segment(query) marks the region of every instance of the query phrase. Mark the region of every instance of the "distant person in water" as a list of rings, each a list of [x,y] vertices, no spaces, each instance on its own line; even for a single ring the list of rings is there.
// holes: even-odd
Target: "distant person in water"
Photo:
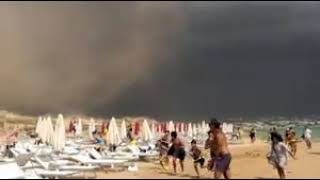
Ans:
[[[256,139],[256,132],[255,128],[252,128],[250,131],[249,136],[251,140],[251,143],[255,143]]]
[[[307,127],[305,127],[304,134],[303,133],[304,139],[309,150],[310,149],[312,148],[311,134],[313,132]]]
[[[223,132],[220,126],[221,126],[220,121],[219,123],[216,119],[212,119],[209,125],[210,128],[213,133],[213,140],[211,145],[211,149],[214,154],[215,158],[214,159],[214,178],[216,179],[220,179],[222,175],[223,175],[225,179],[231,179],[230,166],[232,158],[231,154],[229,150],[226,136]]]
[[[184,144],[180,138],[178,138],[177,133],[178,132],[175,131],[171,132],[171,138],[173,150],[173,163],[174,173],[177,173],[177,159],[179,159],[181,170],[183,173],[184,171],[184,160],[186,155],[185,148]]]
[[[194,159],[193,160],[194,168],[196,172],[198,178],[200,177],[199,168],[198,170],[198,166],[199,164],[201,168],[204,168],[205,160],[203,156],[202,157],[202,152],[197,145],[196,140],[193,139],[191,142],[190,156]]]
[[[290,151],[286,145],[283,141],[283,139],[279,133],[274,133],[271,138],[271,151],[267,158],[268,158],[269,163],[273,165],[277,170],[280,179],[285,179],[286,177],[286,171],[285,169],[288,163],[288,154],[289,154],[295,159],[293,154]]]

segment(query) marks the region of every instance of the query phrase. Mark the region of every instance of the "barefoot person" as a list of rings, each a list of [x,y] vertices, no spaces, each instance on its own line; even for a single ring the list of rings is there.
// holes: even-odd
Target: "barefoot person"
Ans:
[[[287,139],[287,143],[289,147],[290,150],[295,157],[296,157],[297,150],[297,146],[298,140],[297,140],[295,131],[292,129],[291,129],[288,135]]]
[[[193,159],[194,168],[196,172],[198,178],[200,177],[199,168],[198,170],[198,166],[199,164],[201,168],[204,168],[205,159],[204,158],[202,155],[202,153],[200,149],[199,149],[197,145],[196,140],[192,140],[191,143],[190,155]]]
[[[312,148],[311,134],[313,132],[307,127],[305,127],[304,134],[304,139],[309,150],[310,149]]]
[[[277,170],[280,179],[285,179],[286,177],[286,172],[285,174],[286,169],[285,169],[288,163],[288,154],[289,154],[295,159],[293,155],[283,141],[283,139],[280,134],[276,133],[274,133],[271,138],[272,140],[271,148],[271,152],[269,156],[268,157],[269,163],[273,165]]]
[[[212,146],[214,138],[214,135],[212,131],[210,131],[212,130],[208,131],[208,138],[205,142],[205,149],[210,149],[210,159],[208,159],[207,167],[209,171],[212,170],[213,170],[214,164],[214,156],[215,158],[214,152]]]
[[[165,133],[162,138],[158,141],[160,153],[159,154],[160,165],[166,170],[168,169],[168,161],[169,161],[168,157],[169,143],[170,145],[169,136],[169,131],[165,131]]]
[[[255,128],[253,128],[250,130],[250,134],[249,134],[251,141],[251,143],[255,143],[256,139],[256,132]]]
[[[182,173],[184,170],[184,160],[186,155],[185,148],[185,147],[182,141],[177,137],[177,133],[178,132],[175,131],[171,132],[171,137],[173,149],[173,163],[174,173],[177,173],[177,166],[176,162],[178,158],[179,160]]]
[[[230,166],[232,157],[231,156],[228,146],[227,139],[225,135],[220,127],[220,123],[216,119],[212,119],[209,125],[214,137],[211,147],[212,151],[214,152],[215,158],[214,165],[215,163],[214,170],[214,178],[216,179],[220,179],[222,175],[223,175],[225,179],[229,179],[231,178],[230,171]]]

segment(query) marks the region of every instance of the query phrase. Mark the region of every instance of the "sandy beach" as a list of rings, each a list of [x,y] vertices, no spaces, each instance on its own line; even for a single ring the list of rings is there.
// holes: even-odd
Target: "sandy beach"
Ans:
[[[276,171],[272,166],[267,163],[266,156],[269,149],[268,144],[259,143],[253,145],[249,144],[241,145],[234,145],[230,147],[233,157],[231,168],[232,172],[232,178],[266,179],[278,178]],[[122,178],[139,179],[155,179],[159,178],[168,179],[186,179],[195,178],[195,173],[193,168],[191,159],[187,158],[185,162],[186,168],[184,173],[177,172],[179,173],[177,175],[173,175],[171,171],[167,172],[161,169],[157,162],[139,163],[139,172],[118,172],[98,173],[98,178],[113,178],[118,179]],[[318,165],[320,161],[320,143],[314,144],[313,150],[307,150],[307,149],[304,143],[299,143],[297,156],[297,160],[290,159],[288,167],[287,178],[291,178],[295,179],[302,178],[308,178],[317,179],[320,174]],[[210,173],[205,169],[201,170],[202,178],[211,178],[214,176]]]

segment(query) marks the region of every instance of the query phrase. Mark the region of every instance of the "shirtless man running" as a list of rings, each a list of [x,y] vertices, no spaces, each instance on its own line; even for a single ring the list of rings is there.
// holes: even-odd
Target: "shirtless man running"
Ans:
[[[225,135],[220,127],[220,123],[216,119],[212,119],[209,125],[212,132],[214,138],[211,144],[211,150],[214,154],[215,157],[214,160],[215,167],[214,172],[214,178],[216,179],[220,179],[222,175],[223,175],[225,179],[229,179],[231,178],[230,169],[231,159],[232,159],[228,146],[227,139]]]
[[[171,138],[173,150],[173,165],[175,175],[177,172],[177,166],[176,162],[178,158],[180,162],[181,171],[183,172],[184,170],[184,160],[186,155],[185,148],[184,144],[180,138],[178,138],[177,134],[178,133],[174,131],[172,132],[171,133]]]

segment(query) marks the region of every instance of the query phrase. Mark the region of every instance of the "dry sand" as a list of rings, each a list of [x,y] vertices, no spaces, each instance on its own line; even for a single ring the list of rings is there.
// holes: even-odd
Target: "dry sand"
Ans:
[[[232,173],[232,178],[266,179],[274,178],[278,178],[276,171],[272,166],[267,163],[266,157],[269,147],[267,144],[260,143],[253,145],[249,144],[245,145],[235,145],[230,147],[233,155],[233,159],[231,167]],[[299,146],[297,156],[297,160],[290,159],[288,167],[288,178],[298,179],[299,178],[311,178],[316,179],[320,177],[320,171],[319,167],[320,163],[320,143],[314,144],[314,148],[311,150],[307,150],[304,143],[299,143]],[[98,178],[115,178],[146,179],[164,178],[165,179],[186,179],[195,178],[195,173],[192,165],[192,161],[189,157],[185,162],[186,168],[184,173],[178,173],[177,175],[173,175],[169,172],[162,171],[157,162],[139,163],[139,172],[118,172],[98,173]],[[211,178],[214,176],[210,173],[205,169],[201,170],[202,178]]]

